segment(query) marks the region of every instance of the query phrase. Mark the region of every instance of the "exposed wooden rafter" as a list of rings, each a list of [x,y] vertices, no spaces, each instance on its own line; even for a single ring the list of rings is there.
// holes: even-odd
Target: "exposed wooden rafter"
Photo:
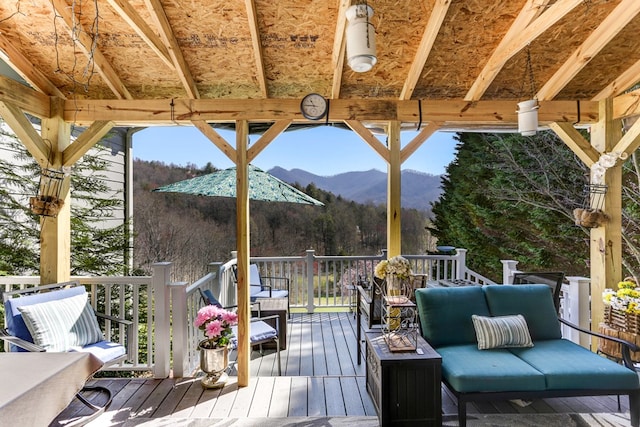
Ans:
[[[426,26],[415,56],[404,84],[399,99],[406,100],[410,99],[415,89],[415,87],[434,44],[452,0],[437,0],[434,4],[429,20]]]
[[[486,91],[507,61],[557,22],[579,4],[583,4],[583,0],[567,0],[553,4],[540,15],[536,0],[529,0],[491,56],[474,82],[464,99],[470,101],[480,100]],[[549,2],[545,0],[545,4]]]
[[[616,7],[589,36],[580,47],[573,52],[569,58],[544,85],[537,93],[537,100],[549,100],[554,98],[598,53],[602,49],[640,12],[640,1],[634,0],[622,0]]]
[[[134,7],[126,0],[107,0],[109,4],[131,27],[147,44],[170,69],[175,70],[175,66],[166,47],[156,34],[151,28],[136,11]]]
[[[618,96],[638,82],[640,78],[640,60],[639,60],[617,77],[598,94],[591,100],[595,101],[599,101],[609,97]]]
[[[0,34],[0,57],[27,82],[35,89],[49,96],[56,96],[61,98],[65,98],[61,91],[39,70],[33,65],[31,61],[22,54],[4,35]]]
[[[95,68],[107,85],[119,99],[132,99],[131,95],[111,64],[97,47],[92,47],[93,41],[88,32],[84,30],[78,18],[72,15],[71,9],[65,0],[51,0],[51,3],[56,13],[62,17],[67,26],[72,38],[90,61],[93,61]]]
[[[347,22],[346,15],[346,11],[351,5],[351,0],[340,0],[337,20],[331,59],[331,63],[334,71],[332,81],[331,98],[335,99],[339,98],[342,81],[342,76],[344,65],[346,45],[346,26]]]
[[[145,0],[148,9],[156,23],[161,37],[164,42],[174,65],[176,71],[187,93],[188,97],[196,99],[200,97],[199,93],[191,72],[185,60],[160,0]]]
[[[260,92],[264,99],[268,97],[262,54],[261,40],[254,0],[245,0],[247,12],[247,18],[252,41],[254,58],[256,69],[256,76],[260,88]]]

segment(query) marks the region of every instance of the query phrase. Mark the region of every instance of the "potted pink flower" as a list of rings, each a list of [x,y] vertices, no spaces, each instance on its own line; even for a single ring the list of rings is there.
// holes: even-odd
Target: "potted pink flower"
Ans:
[[[204,331],[205,339],[199,342],[198,346],[200,353],[200,367],[207,375],[201,379],[202,387],[209,388],[218,388],[224,386],[226,379],[224,372],[228,364],[228,347],[233,335],[232,326],[237,325],[238,321],[238,314],[213,305],[207,305],[199,310],[196,318],[194,322],[194,326]]]
[[[193,325],[203,331],[206,339],[200,342],[200,347],[212,349],[213,348],[225,347],[229,344],[233,334],[231,327],[238,324],[238,317],[236,313],[224,309],[213,305],[207,305],[199,310]]]

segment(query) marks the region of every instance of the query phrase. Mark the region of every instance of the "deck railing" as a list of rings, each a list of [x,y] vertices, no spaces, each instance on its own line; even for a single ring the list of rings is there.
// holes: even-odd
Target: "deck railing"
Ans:
[[[74,276],[70,278],[90,287],[92,304],[96,310],[133,321],[135,330],[133,345],[137,350],[135,359],[109,369],[128,371],[152,371],[155,378],[165,378],[172,372],[177,377],[191,374],[198,366],[197,344],[203,337],[202,332],[193,326],[197,311],[203,305],[198,289],[211,289],[225,305],[236,305],[236,290],[232,267],[237,261],[233,259],[225,263],[211,263],[211,272],[194,283],[171,282],[171,262],[154,263],[152,276],[100,277]],[[375,265],[386,255],[361,257],[334,257],[316,256],[312,250],[301,257],[257,257],[251,259],[265,276],[287,276],[291,281],[291,305],[294,310],[311,312],[324,308],[355,308],[353,284],[372,278]],[[490,284],[494,282],[468,269],[465,262],[466,250],[458,249],[455,255],[407,255],[414,273],[425,275],[429,285],[441,280],[464,279],[481,284]],[[568,282],[562,286],[561,315],[572,322],[588,328],[590,320],[590,279],[582,277],[566,277]],[[0,289],[18,289],[41,284],[38,276],[0,276]],[[124,343],[124,331],[108,327],[106,332],[107,338]],[[589,340],[570,331],[563,331],[566,337],[589,348]],[[517,261],[508,261],[510,268],[505,267],[502,283],[510,283],[509,275],[516,271]]]

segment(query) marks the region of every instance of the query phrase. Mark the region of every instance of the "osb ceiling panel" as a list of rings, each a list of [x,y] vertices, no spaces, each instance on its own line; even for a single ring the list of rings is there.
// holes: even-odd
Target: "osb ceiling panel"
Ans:
[[[312,90],[329,97],[333,72],[331,57],[338,11],[336,3],[321,1],[313,2],[260,0],[255,2],[258,13],[259,29],[262,35],[262,49],[265,71],[270,95],[277,97],[301,97]],[[325,17],[320,21],[318,17]]]
[[[350,98],[398,98],[402,89],[406,75],[414,58],[432,7],[426,8],[421,2],[410,0],[370,3],[375,9],[371,21],[376,30],[376,44],[379,61],[369,73],[357,73],[345,66],[342,83],[341,97]]]
[[[533,70],[534,86],[535,90],[540,90],[543,86],[585,41],[601,22],[615,7],[620,1],[612,0],[605,2],[586,2],[576,8],[530,44],[528,48],[531,56],[531,66]],[[507,62],[485,95],[485,98],[490,99],[494,97],[520,99],[529,98],[531,92],[530,77],[527,67],[527,53],[526,49],[520,52]],[[589,99],[597,94],[601,90],[602,86],[590,86],[591,82],[578,83],[582,86],[581,93],[578,99]],[[557,96],[556,99],[576,99],[572,96],[567,97],[563,94]],[[614,63],[608,66],[614,67]]]
[[[469,1],[453,1],[433,49],[425,65],[414,97],[423,98],[455,99],[464,97],[484,65],[499,43],[526,2],[525,0],[512,1],[490,0],[473,0]]]
[[[123,96],[111,88],[121,83],[133,99],[188,98],[189,75],[197,88],[199,97],[233,99],[272,98],[299,98],[309,92],[349,99],[371,98],[398,99],[407,81],[415,81],[415,90],[406,95],[412,99],[437,99],[460,100],[465,97],[518,15],[527,8],[538,8],[540,22],[555,5],[576,2],[576,6],[547,30],[528,41],[536,89],[540,89],[566,61],[577,61],[572,55],[621,3],[629,14],[638,14],[638,0],[423,0],[370,0],[374,13],[371,22],[376,29],[378,63],[367,73],[352,72],[345,59],[343,69],[334,70],[333,58],[345,53],[336,50],[336,30],[344,19],[341,13],[348,4],[341,0],[318,1],[308,0],[228,0],[7,0],[0,3],[0,57],[41,92],[51,95],[51,86],[42,83],[45,78],[68,98],[113,99]],[[616,29],[610,42],[567,82],[561,87],[555,99],[591,99],[623,74],[640,75],[634,67],[640,59],[640,18]],[[517,99],[530,91],[526,74],[527,52],[525,48],[514,53],[480,91],[480,100]],[[174,39],[177,44],[177,56],[184,59],[184,64],[166,64],[141,36],[131,20],[149,29],[168,51],[173,48],[164,39]],[[446,13],[441,27],[434,28],[435,42],[429,52],[417,52],[433,11],[445,9]],[[82,24],[85,39],[97,41],[94,46],[83,46],[76,31],[74,37],[60,13],[54,13],[54,5],[63,8],[74,17],[73,29],[80,30],[76,23]],[[153,12],[153,6],[168,19],[170,29],[165,38]],[[427,53],[425,65],[411,75],[411,70],[418,53]],[[257,37],[253,36],[247,6],[255,9]],[[136,15],[125,20],[113,5],[124,6]],[[111,77],[102,76],[100,65],[113,69]]]

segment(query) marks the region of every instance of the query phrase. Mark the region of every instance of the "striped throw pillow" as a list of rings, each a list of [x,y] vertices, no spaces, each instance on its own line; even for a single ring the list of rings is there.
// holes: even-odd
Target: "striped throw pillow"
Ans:
[[[489,317],[472,315],[472,319],[478,343],[478,350],[497,348],[518,347],[533,347],[533,343],[528,328],[525,318],[521,315],[516,315]]]
[[[76,346],[80,347],[100,341],[104,339],[93,310],[88,301],[87,293],[72,297],[19,307],[18,308],[35,344],[42,346],[48,351],[57,352],[65,352]]]

